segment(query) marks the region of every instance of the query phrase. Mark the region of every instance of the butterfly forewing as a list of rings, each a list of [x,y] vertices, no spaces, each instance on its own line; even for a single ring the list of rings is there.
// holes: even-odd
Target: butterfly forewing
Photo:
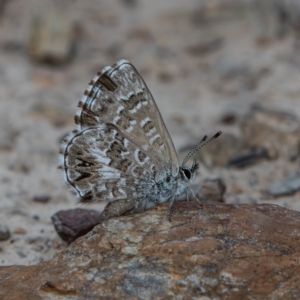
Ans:
[[[152,96],[144,81],[133,66],[127,61],[121,60],[112,67],[106,67],[93,78],[80,103],[81,109],[75,117],[75,121],[79,126],[79,130],[72,133],[64,140],[61,152],[63,156],[62,166],[64,171],[65,180],[73,186],[82,202],[101,201],[112,201],[132,197],[137,197],[137,191],[139,187],[139,181],[142,177],[144,181],[150,180],[154,171],[160,171],[161,166],[169,166],[172,174],[178,175],[178,162],[176,153],[171,139]]]
[[[166,128],[153,98],[145,83],[132,64],[125,60],[121,60],[112,67],[105,67],[92,81],[82,100],[83,109],[78,113],[77,122],[81,127],[87,127],[93,125],[107,123],[112,123],[129,139],[136,144],[140,146],[151,155],[153,159],[157,158],[164,161],[169,161],[178,166],[177,156],[171,139]]]

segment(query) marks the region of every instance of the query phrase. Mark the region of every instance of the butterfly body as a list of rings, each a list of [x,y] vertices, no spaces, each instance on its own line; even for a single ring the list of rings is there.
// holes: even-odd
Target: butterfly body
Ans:
[[[109,202],[102,214],[104,219],[113,216],[143,211],[153,207],[159,203],[168,202],[173,203],[176,196],[187,192],[186,183],[195,177],[197,168],[195,164],[190,168],[179,166],[177,155],[172,141],[151,93],[142,78],[131,63],[125,60],[121,60],[111,67],[106,67],[92,79],[79,104],[80,109],[74,118],[78,128],[69,134],[62,142],[60,153],[60,161],[64,179],[73,189],[82,203],[103,202]]]

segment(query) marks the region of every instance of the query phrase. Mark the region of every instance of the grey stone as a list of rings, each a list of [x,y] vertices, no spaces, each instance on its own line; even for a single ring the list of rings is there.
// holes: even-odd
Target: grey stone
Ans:
[[[278,196],[289,195],[294,193],[299,190],[300,190],[300,174],[296,174],[296,175],[291,176],[286,179],[283,181],[281,181],[275,182],[268,187],[267,190],[268,193],[273,196]]]
[[[8,228],[5,224],[0,224],[0,241],[4,241],[9,239],[10,237],[10,232]]]

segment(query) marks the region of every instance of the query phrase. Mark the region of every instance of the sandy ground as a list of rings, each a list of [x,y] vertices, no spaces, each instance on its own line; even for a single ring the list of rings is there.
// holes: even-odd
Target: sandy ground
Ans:
[[[0,16],[0,225],[7,226],[11,234],[11,238],[0,243],[0,265],[22,264],[29,265],[47,260],[66,247],[54,230],[50,217],[59,210],[74,208],[77,202],[64,186],[57,165],[57,157],[60,141],[74,127],[73,120],[77,104],[89,81],[98,70],[122,58],[129,59],[141,73],[153,94],[177,149],[194,144],[205,134],[212,134],[218,130],[229,133],[233,129],[220,123],[223,114],[232,110],[242,114],[254,103],[259,103],[278,109],[292,112],[300,117],[300,67],[297,54],[294,50],[294,37],[292,31],[281,39],[262,44],[257,43],[253,16],[244,11],[237,10],[230,14],[216,11],[207,22],[199,22],[200,2],[195,0],[179,1],[141,1],[66,1],[63,5],[56,2],[62,15],[76,24],[75,50],[71,59],[60,67],[34,62],[27,53],[31,21],[35,12],[48,11],[35,0],[16,0],[7,2]],[[299,166],[298,162],[290,162],[283,158],[273,161],[265,161],[242,170],[222,168],[207,169],[202,165],[200,178],[221,176],[227,185],[226,203],[274,203],[300,211],[299,194],[273,199],[261,191],[276,179],[282,179],[295,173]],[[227,66],[240,70],[247,69],[253,77],[267,69],[267,73],[259,79],[254,87],[248,88],[240,79],[225,81],[222,75]],[[206,52],[199,46],[210,40],[222,41],[219,47]],[[50,196],[48,203],[38,203],[34,197]],[[103,205],[95,205],[90,208],[102,209]],[[242,187],[238,194],[235,190],[236,186]],[[184,156],[179,150],[179,158]]]

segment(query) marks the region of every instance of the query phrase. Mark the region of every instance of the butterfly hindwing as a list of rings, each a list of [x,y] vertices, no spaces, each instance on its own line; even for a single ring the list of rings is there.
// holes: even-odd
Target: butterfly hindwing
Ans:
[[[121,199],[125,199],[129,197],[134,198],[137,196],[136,190],[137,180],[142,176],[146,177],[150,176],[151,162],[146,153],[127,140],[117,128],[112,125],[100,125],[86,128],[81,131],[74,132],[66,138],[63,144],[64,155],[63,158],[63,168],[65,180],[77,191],[78,195],[82,202],[112,201]]]

